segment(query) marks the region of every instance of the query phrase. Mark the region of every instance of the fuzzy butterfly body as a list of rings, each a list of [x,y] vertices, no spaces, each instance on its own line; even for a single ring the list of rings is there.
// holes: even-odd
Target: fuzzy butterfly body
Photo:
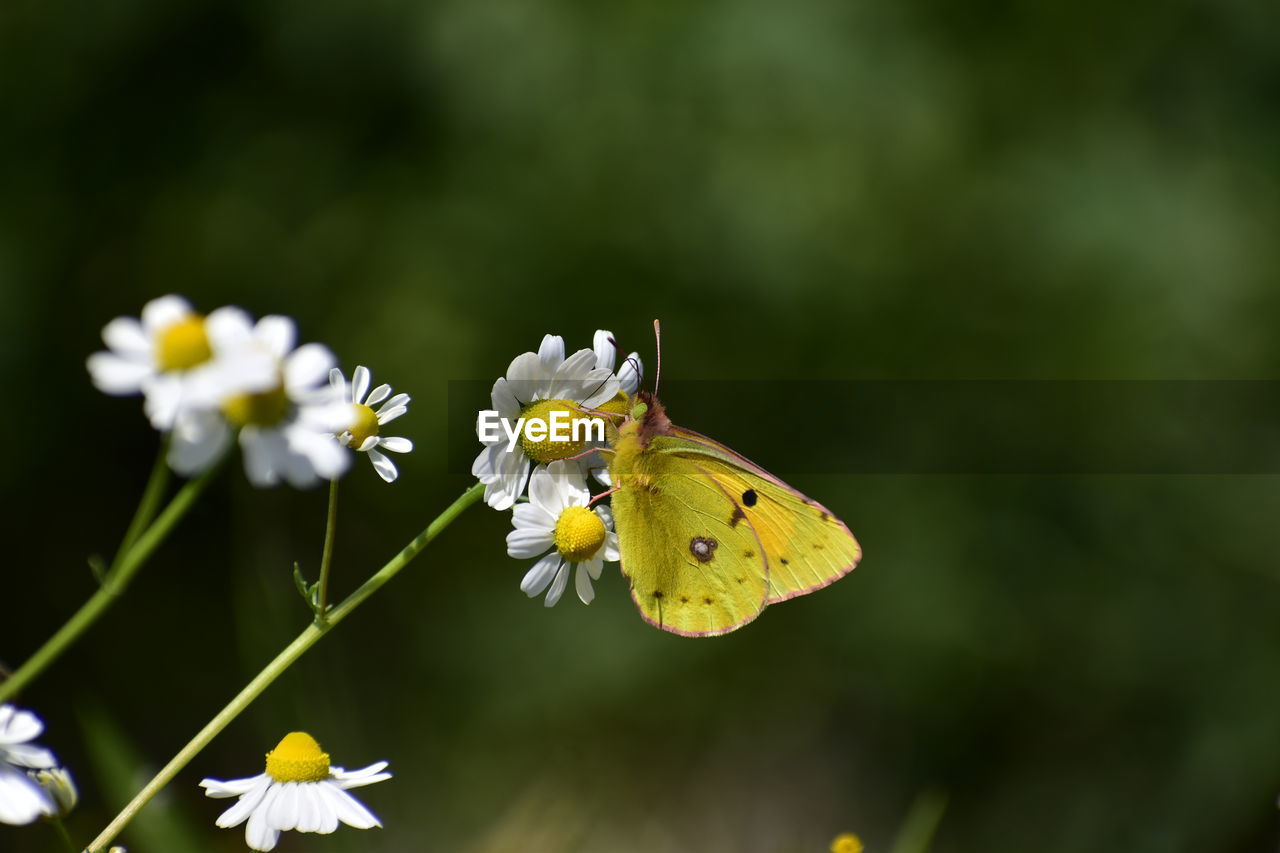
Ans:
[[[753,620],[766,606],[825,587],[855,568],[862,551],[847,527],[823,507],[722,444],[671,424],[661,405],[651,394],[639,393],[641,415],[624,421],[612,446],[609,469],[615,490],[611,498],[624,574],[630,579],[632,597],[645,620],[658,627],[685,636],[709,636],[730,632]]]

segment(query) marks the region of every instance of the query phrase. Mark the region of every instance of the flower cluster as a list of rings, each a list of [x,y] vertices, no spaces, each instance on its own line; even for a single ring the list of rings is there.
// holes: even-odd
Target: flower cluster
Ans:
[[[319,343],[297,346],[294,320],[272,314],[256,321],[237,307],[223,307],[202,316],[182,297],[169,295],[148,302],[138,319],[121,316],[102,330],[108,350],[90,355],[87,365],[95,385],[109,395],[144,395],[144,410],[153,427],[170,435],[169,465],[187,477],[205,470],[224,454],[235,436],[242,450],[246,475],[255,486],[266,487],[285,482],[299,488],[343,475],[351,462],[347,447],[367,453],[378,473],[389,482],[397,475],[395,466],[374,448],[405,452],[413,448],[407,440],[379,437],[379,426],[407,411],[408,395],[399,394],[369,418],[369,406],[390,396],[390,387],[383,385],[368,394],[369,370],[357,367],[353,388],[348,389],[331,351]]]
[[[57,817],[69,813],[79,799],[76,788],[65,768],[60,767],[50,751],[32,743],[43,731],[43,723],[32,712],[19,710],[7,703],[0,706],[0,823],[19,825],[29,824],[40,817]]]
[[[491,390],[491,403],[511,441],[499,433],[496,439],[477,424],[477,434],[484,446],[471,470],[486,487],[485,500],[493,509],[513,509],[513,530],[507,538],[509,556],[520,559],[540,557],[521,582],[521,589],[532,598],[547,591],[544,603],[550,608],[560,599],[575,568],[575,589],[581,601],[588,604],[595,598],[591,581],[600,578],[603,562],[618,560],[617,540],[608,506],[589,507],[593,499],[586,478],[588,474],[607,484],[607,471],[597,451],[601,443],[580,438],[588,431],[570,429],[568,441],[532,431],[531,422],[549,423],[557,419],[572,426],[622,413],[641,382],[642,364],[636,352],[629,355],[615,374],[617,351],[611,332],[601,329],[595,333],[593,349],[582,349],[566,357],[565,343],[560,336],[546,335],[538,351],[519,354]],[[518,503],[528,488],[528,503]]]

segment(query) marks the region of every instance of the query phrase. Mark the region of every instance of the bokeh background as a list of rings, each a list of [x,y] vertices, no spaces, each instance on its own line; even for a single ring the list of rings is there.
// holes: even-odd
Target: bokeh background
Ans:
[[[9,390],[1,481],[6,527],[0,660],[17,665],[94,589],[86,556],[112,552],[157,446],[136,402],[96,394],[82,366],[106,321],[164,293],[296,317],[302,333],[416,398],[399,431],[419,445],[388,487],[360,460],[343,485],[335,584],[348,591],[469,483],[446,459],[448,425],[475,415],[449,404],[450,380],[491,380],[550,331],[581,347],[603,326],[652,360],[651,318],[664,320],[664,374],[674,380],[974,379],[1268,379],[1280,373],[1280,115],[1276,17],[1266,2],[1021,2],[716,2],[125,0],[95,4],[9,0],[0,7],[0,371]],[[133,853],[243,850],[242,834],[212,827],[224,804],[203,799],[197,780],[252,775],[283,732],[304,727],[348,768],[387,758],[397,778],[364,791],[385,830],[284,838],[280,851],[705,851],[735,853],[821,851],[843,830],[886,852],[921,792],[947,792],[934,851],[1275,851],[1280,833],[1280,569],[1274,554],[1280,485],[1273,476],[823,473],[820,460],[783,474],[845,518],[868,552],[856,573],[721,640],[680,640],[643,624],[613,570],[589,609],[568,598],[549,611],[517,590],[525,565],[505,557],[506,515],[473,508],[399,578],[311,652],[211,746],[121,837]],[[49,723],[45,740],[74,770],[84,798],[69,827],[85,844],[138,787],[308,621],[289,571],[318,565],[325,493],[251,490],[234,464],[101,624],[21,698]],[[701,409],[697,393],[669,403],[676,419],[770,463],[771,448],[809,440],[763,429],[793,402],[774,392]],[[822,416],[829,443],[854,430],[857,401],[790,411],[794,425]],[[0,850],[33,853],[60,849],[49,829],[0,827]],[[951,423],[909,424],[947,442]]]

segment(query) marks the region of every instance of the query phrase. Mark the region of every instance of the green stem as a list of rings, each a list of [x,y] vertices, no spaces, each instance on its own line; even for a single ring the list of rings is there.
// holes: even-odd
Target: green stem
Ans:
[[[169,437],[166,433],[161,441],[158,453],[138,507],[117,551],[113,566],[118,562],[123,554],[128,551],[153,519],[168,482],[168,474],[169,470],[166,458],[169,446]]]
[[[226,706],[152,778],[87,848],[88,853],[100,853],[119,834],[135,815],[229,724],[253,702],[261,693],[322,637],[398,573],[466,509],[482,497],[485,485],[477,483],[456,500],[394,557],[334,609],[325,621],[311,624],[246,685],[232,701]]]
[[[316,618],[321,621],[325,620],[328,607],[328,593],[330,572],[336,527],[338,486],[339,481],[335,479],[330,481],[329,499],[326,526],[319,581],[318,606],[316,613]]]
[[[187,483],[146,530],[112,564],[94,595],[39,649],[0,686],[0,702],[6,701],[39,675],[88,629],[125,590],[133,577],[191,507],[220,467],[215,464],[197,478]]]
[[[79,853],[70,834],[62,820],[58,818],[54,818],[49,821],[65,847],[69,853]]]

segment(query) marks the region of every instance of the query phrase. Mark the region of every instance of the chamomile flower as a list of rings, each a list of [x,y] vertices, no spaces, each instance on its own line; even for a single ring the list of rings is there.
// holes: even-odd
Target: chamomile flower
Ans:
[[[230,829],[246,822],[246,842],[252,850],[269,851],[275,848],[282,830],[326,834],[334,832],[340,822],[362,830],[381,826],[379,820],[346,790],[389,779],[387,761],[381,761],[359,770],[349,771],[330,765],[329,756],[308,733],[292,732],[284,737],[273,751],[267,753],[265,772],[257,776],[225,782],[208,778],[199,783],[209,797],[218,798],[239,797],[239,801],[217,819],[216,826]]]
[[[349,428],[338,435],[340,444],[367,455],[376,471],[383,480],[389,483],[397,479],[398,471],[394,463],[377,448],[398,453],[412,452],[414,446],[408,438],[381,436],[379,428],[406,413],[411,397],[402,393],[391,396],[391,387],[385,383],[370,391],[371,373],[367,367],[357,366],[353,374],[352,382],[349,387],[341,370],[335,367],[329,373],[330,382],[350,405],[355,420]],[[376,411],[371,407],[383,403]]]
[[[542,556],[526,574],[520,587],[531,599],[550,587],[544,602],[547,607],[555,606],[566,588],[571,570],[575,570],[575,589],[583,604],[589,604],[594,598],[592,581],[599,579],[605,561],[618,561],[618,544],[610,508],[603,504],[588,508],[591,496],[580,468],[559,460],[534,470],[529,487],[529,502],[517,505],[513,512],[513,529],[507,536],[508,555],[518,559]]]
[[[195,312],[189,302],[175,294],[150,300],[143,308],[140,318],[118,317],[105,326],[101,334],[109,350],[91,354],[86,363],[95,386],[105,393],[117,396],[145,395],[145,411],[154,428],[165,431],[172,428],[185,402],[189,383],[210,361],[213,355],[204,316]]]
[[[19,710],[7,703],[0,706],[0,823],[22,825],[30,823],[42,816],[51,816],[58,813],[59,807],[53,798],[29,772],[54,769],[58,765],[51,751],[31,743],[43,732],[43,723],[32,712]]]
[[[581,410],[594,408],[613,399],[620,385],[611,368],[597,366],[597,355],[593,350],[583,349],[566,358],[563,338],[547,334],[537,353],[525,352],[511,362],[504,377],[498,379],[492,388],[491,402],[500,419],[515,430],[520,418],[535,419],[548,423],[558,416],[571,422],[591,419]],[[496,438],[487,437],[479,421],[476,432],[485,446],[473,464],[472,473],[486,486],[485,499],[490,506],[499,510],[510,508],[525,489],[532,466],[575,456],[587,447],[586,442],[553,440],[548,436],[536,440],[529,431],[522,430],[516,445],[511,447],[500,429]]]
[[[56,807],[56,814],[64,817],[70,813],[78,803],[78,790],[68,770],[64,767],[53,767],[55,768],[28,771],[28,775],[36,782],[49,797]]]
[[[214,363],[192,394],[202,405],[178,420],[173,433],[169,462],[181,473],[197,472],[220,454],[237,428],[247,477],[255,486],[270,487],[284,480],[301,489],[314,484],[319,478],[333,479],[344,473],[351,459],[335,437],[354,422],[351,407],[327,380],[335,359],[326,347],[314,343],[295,348],[296,329],[292,320],[281,316],[266,316],[253,325],[247,315],[237,314],[209,330]]]

